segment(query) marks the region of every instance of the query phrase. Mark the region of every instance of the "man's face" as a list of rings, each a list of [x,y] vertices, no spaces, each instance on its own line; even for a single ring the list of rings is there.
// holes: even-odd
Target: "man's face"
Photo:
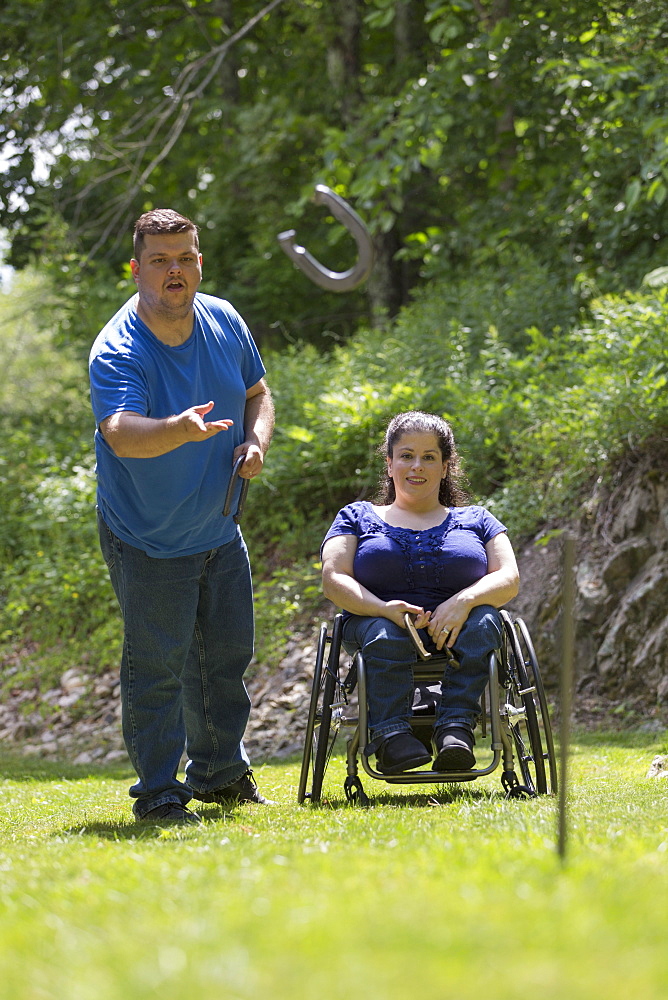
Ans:
[[[138,289],[140,302],[145,309],[165,319],[177,320],[187,317],[191,310],[194,297],[202,277],[202,258],[197,249],[196,234],[191,232],[173,234],[146,235],[139,262],[133,258],[131,262],[132,273]]]

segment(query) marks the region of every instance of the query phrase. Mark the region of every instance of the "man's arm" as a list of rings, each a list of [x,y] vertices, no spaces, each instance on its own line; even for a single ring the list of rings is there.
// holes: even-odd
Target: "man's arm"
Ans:
[[[219,432],[228,430],[233,424],[232,420],[205,421],[204,417],[215,405],[211,401],[206,404],[191,407],[180,414],[158,419],[147,417],[132,411],[123,411],[115,413],[101,422],[100,429],[107,443],[118,457],[137,458],[148,458],[163,455],[188,442],[205,441]]]
[[[270,391],[263,378],[253,386],[247,390],[244,420],[245,441],[234,450],[234,462],[242,455],[246,456],[238,475],[251,479],[262,471],[265,456],[271,440],[274,426],[274,406]]]

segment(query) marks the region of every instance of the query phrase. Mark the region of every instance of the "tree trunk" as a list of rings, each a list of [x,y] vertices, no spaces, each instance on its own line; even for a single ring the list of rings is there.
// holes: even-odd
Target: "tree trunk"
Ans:
[[[360,70],[360,40],[362,21],[360,0],[334,0],[332,6],[337,28],[328,49],[327,62],[327,72],[329,80],[340,103],[341,114],[344,124],[348,124],[352,121],[361,96],[359,84]]]
[[[232,46],[226,53],[220,69],[219,77],[224,101],[227,105],[234,106],[238,105],[240,95],[238,71],[239,65],[236,46]],[[234,25],[233,0],[218,0],[217,7],[226,30],[228,36],[234,33]]]
[[[395,256],[400,247],[400,240],[396,226],[387,233],[378,234],[374,237],[375,261],[373,270],[368,280],[367,287],[373,326],[382,326],[385,320],[396,315],[403,303],[405,294],[403,278],[403,270],[400,263],[396,261]]]
[[[419,54],[427,36],[425,24],[425,6],[422,0],[396,0],[394,24],[394,43],[395,59],[398,66],[414,58]]]
[[[515,110],[513,100],[509,97],[506,104],[500,111],[497,119],[496,132],[498,143],[498,159],[505,176],[500,186],[500,190],[504,193],[510,192],[514,186],[512,170],[517,154],[517,146],[514,127]],[[510,16],[512,0],[494,0],[487,6],[480,0],[473,0],[474,7],[478,14],[485,30],[489,32],[493,30],[500,21]],[[503,82],[498,76],[494,82],[494,90],[500,90],[503,86]]]

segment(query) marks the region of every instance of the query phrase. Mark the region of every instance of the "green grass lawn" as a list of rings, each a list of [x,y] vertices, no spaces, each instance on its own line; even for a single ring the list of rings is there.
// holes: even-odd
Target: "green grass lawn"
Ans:
[[[0,996],[20,1000],[141,1000],[155,997],[212,1000],[297,1000],[344,995],[372,1000],[514,998],[530,993],[541,1000],[664,999],[668,996],[668,780],[645,778],[653,754],[666,750],[666,741],[645,735],[608,737],[578,736],[570,757],[569,838],[565,865],[556,856],[556,800],[505,801],[496,774],[468,786],[430,786],[428,794],[365,780],[373,805],[366,811],[342,804],[343,761],[334,759],[325,781],[331,804],[316,808],[296,805],[298,762],[270,765],[255,770],[261,790],[280,804],[266,809],[245,805],[227,813],[215,806],[202,806],[205,823],[196,829],[146,829],[133,823],[127,792],[131,774],[0,757],[3,809],[0,818]]]

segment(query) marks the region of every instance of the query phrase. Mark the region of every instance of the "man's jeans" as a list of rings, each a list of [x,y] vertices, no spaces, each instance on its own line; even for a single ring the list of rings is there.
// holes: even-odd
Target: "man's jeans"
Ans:
[[[363,652],[367,677],[367,694],[370,734],[370,750],[374,750],[384,738],[394,733],[410,731],[411,708],[413,699],[413,666],[417,660],[417,653],[407,631],[386,618],[352,616],[343,625],[343,645],[350,654],[359,648]],[[491,606],[484,605],[472,609],[454,644],[453,652],[460,664],[459,671],[447,666],[442,682],[442,694],[434,728],[461,726],[473,731],[480,713],[479,702],[489,677],[489,654],[500,645],[502,624],[498,611]],[[435,652],[435,647],[425,629],[420,631],[428,651]]]
[[[240,532],[232,542],[203,553],[175,558],[153,558],[114,535],[98,513],[99,540],[125,624],[121,672],[122,725],[126,748],[139,779],[130,790],[137,818],[166,802],[188,803],[194,791],[205,792],[233,783],[247,770],[249,763],[242,740],[251,704],[242,678],[252,656],[254,628],[251,577],[246,547]],[[184,746],[188,755],[185,784],[176,778]]]

